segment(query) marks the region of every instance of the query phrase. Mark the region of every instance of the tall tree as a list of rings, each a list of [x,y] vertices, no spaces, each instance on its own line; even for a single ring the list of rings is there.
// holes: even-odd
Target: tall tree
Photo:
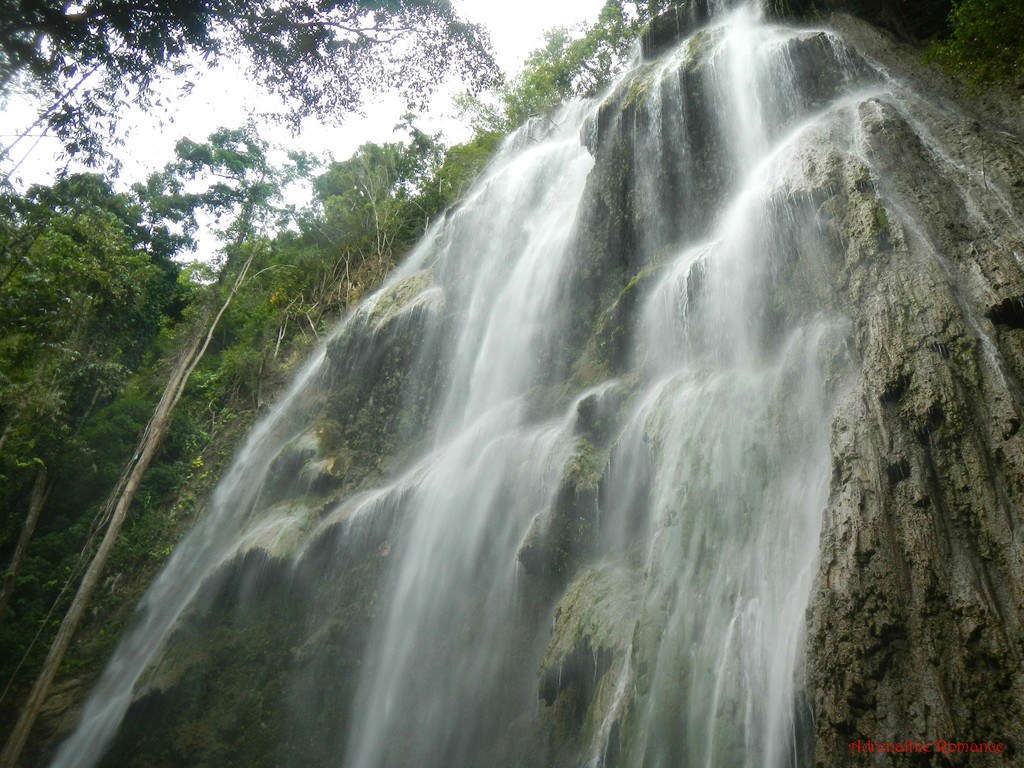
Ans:
[[[119,108],[129,100],[148,107],[154,99],[154,85],[166,74],[180,74],[226,55],[247,64],[253,80],[285,98],[292,122],[309,113],[332,119],[359,108],[366,93],[393,89],[414,100],[421,99],[450,71],[484,85],[496,71],[483,30],[460,19],[448,0],[158,0],[142,3],[96,0],[68,4],[62,0],[0,0],[0,92],[6,92],[20,77],[41,100],[40,122],[63,139],[69,152],[99,153],[103,147],[102,134],[110,134]]]
[[[410,139],[407,143],[364,144],[347,160],[333,163],[314,182],[315,191],[323,202],[326,230],[334,235],[336,244],[360,251],[363,256],[381,260],[386,268],[391,266],[391,259],[396,243],[408,243],[420,235],[424,224],[435,211],[435,206],[424,199],[424,191],[431,186],[444,158],[444,152],[436,137],[429,136],[411,125],[411,116],[405,116]]]

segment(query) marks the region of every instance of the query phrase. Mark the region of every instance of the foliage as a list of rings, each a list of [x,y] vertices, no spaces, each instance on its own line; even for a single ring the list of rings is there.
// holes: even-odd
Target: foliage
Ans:
[[[936,44],[928,54],[951,71],[965,75],[973,87],[996,83],[1020,80],[1024,74],[1024,5],[1018,0],[957,0],[949,16],[949,25],[952,31],[949,38]]]
[[[201,210],[211,215],[221,227],[216,233],[223,243],[238,245],[256,232],[283,225],[279,217],[285,212],[274,204],[281,198],[281,190],[298,175],[308,173],[309,159],[301,155],[293,155],[291,164],[285,168],[273,167],[267,155],[269,144],[258,135],[253,123],[238,129],[217,129],[203,144],[184,137],[175,146],[176,159],[159,172],[151,174],[144,184],[135,185],[133,191],[146,202],[149,215],[166,229],[180,228],[181,245],[195,246],[194,237],[198,227],[197,214]]]
[[[510,123],[516,125],[523,123],[533,113],[549,113],[565,100],[595,96],[618,72],[627,60],[630,47],[638,31],[641,16],[628,17],[620,0],[608,0],[603,7],[595,24],[586,29],[583,35],[575,38],[570,29],[555,28],[545,33],[545,46],[529,54],[523,73],[503,92],[503,101]]]
[[[456,102],[462,115],[479,135],[513,130],[535,115],[549,115],[565,101],[596,96],[626,66],[633,42],[643,27],[666,3],[625,3],[621,0],[606,0],[594,25],[573,28],[555,27],[544,33],[544,45],[528,55],[522,74],[496,88],[497,104],[469,94],[462,94]]]
[[[439,199],[435,207],[440,209],[460,199],[470,187],[499,148],[503,135],[495,131],[487,131],[478,134],[469,142],[451,147],[446,153],[442,164],[437,173],[437,194]]]
[[[198,66],[200,59],[210,63],[227,54],[249,63],[251,79],[284,98],[292,123],[309,114],[331,119],[360,108],[365,93],[396,89],[411,101],[425,97],[448,72],[455,72],[483,86],[495,73],[484,31],[461,20],[447,0],[300,0],[241,2],[234,0],[157,0],[143,4],[104,0],[74,4],[44,0],[28,3],[15,0],[0,0],[0,93],[6,92],[19,77],[44,101],[40,120],[64,140],[68,152],[95,156],[103,150],[103,132],[113,139],[117,111],[129,101],[150,108],[161,105],[154,88],[165,75],[182,75]]]
[[[118,389],[170,315],[181,310],[177,274],[163,229],[145,225],[140,208],[129,196],[113,192],[108,182],[92,174],[68,176],[51,187],[34,186],[22,197],[7,193],[0,200],[0,230],[4,241],[0,254],[0,418],[8,435],[23,438],[4,450],[5,468],[46,457],[44,444],[53,443]]]
[[[172,546],[247,428],[281,388],[296,361],[352,303],[376,287],[435,218],[465,192],[498,145],[501,136],[492,132],[449,150],[414,126],[412,116],[404,117],[405,141],[363,145],[352,158],[319,168],[306,156],[292,156],[280,163],[252,125],[215,131],[205,142],[181,141],[174,162],[128,192],[114,192],[110,182],[97,175],[70,176],[54,185],[0,196],[0,432],[8,435],[0,456],[0,562],[8,563],[38,467],[45,464],[54,480],[7,612],[0,619],[0,676],[14,684],[0,703],[0,723],[10,724],[68,599],[56,601],[63,585],[76,574],[100,509],[118,479],[164,387],[169,368],[202,306],[221,302],[243,262],[251,265],[179,404],[166,445],[145,478],[111,558],[89,622],[64,667],[65,675],[96,669],[147,580]],[[212,263],[180,266],[175,262],[193,245],[201,213],[217,219],[222,258]],[[305,179],[314,190],[315,204],[297,214],[281,204],[283,187]]]
[[[140,201],[130,195],[114,192],[109,182],[91,173],[69,176],[50,186],[35,186],[22,196],[10,192],[0,197],[0,420],[0,550],[12,569],[13,601],[3,623],[4,670],[9,673],[28,648],[64,580],[72,574],[77,555],[92,525],[90,481],[106,477],[98,492],[107,492],[125,458],[115,437],[133,438],[140,424],[133,420],[120,432],[120,421],[96,419],[118,396],[147,359],[162,331],[179,317],[185,306],[169,237],[161,227],[147,224]],[[11,562],[13,545],[30,504],[31,490],[38,477],[47,478],[44,513],[24,561]]]
[[[441,148],[436,139],[410,127],[410,143],[363,144],[350,159],[332,163],[325,173],[315,180],[315,189],[323,205],[324,223],[322,233],[337,245],[361,249],[379,257],[389,257],[396,242],[408,242],[420,234],[427,211],[419,197],[435,175],[443,157]]]

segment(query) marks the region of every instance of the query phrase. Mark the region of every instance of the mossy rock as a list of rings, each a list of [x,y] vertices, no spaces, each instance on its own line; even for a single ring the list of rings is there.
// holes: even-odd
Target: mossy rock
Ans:
[[[620,676],[630,674],[626,661],[641,596],[639,575],[631,569],[616,565],[607,564],[584,570],[568,588],[556,607],[552,633],[542,662],[538,695],[542,702],[551,707],[556,719],[554,736],[556,740],[573,744],[584,755],[604,748],[599,742],[611,722],[621,716],[625,704],[616,693],[624,682]]]
[[[597,532],[597,514],[601,482],[607,463],[607,450],[598,448],[584,437],[577,441],[576,450],[563,467],[562,474],[551,508],[535,516],[516,556],[528,574],[547,576],[556,588],[565,581],[593,550]]]
[[[425,305],[431,305],[436,309],[443,306],[443,291],[434,283],[431,273],[426,270],[416,272],[386,289],[369,305],[368,314],[371,325],[379,330],[393,322],[403,313]]]
[[[554,626],[542,663],[542,672],[546,675],[554,672],[574,654],[585,648],[619,655],[626,652],[631,645],[634,625],[637,617],[637,608],[641,602],[641,580],[633,569],[620,565],[607,564],[585,569],[569,586],[555,608]]]

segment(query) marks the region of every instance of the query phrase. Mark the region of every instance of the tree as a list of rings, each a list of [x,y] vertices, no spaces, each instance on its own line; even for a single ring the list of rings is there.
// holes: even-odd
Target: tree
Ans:
[[[547,113],[566,100],[594,96],[613,79],[626,62],[629,50],[645,15],[628,16],[620,0],[608,0],[602,8],[597,21],[578,36],[567,28],[555,28],[545,32],[545,46],[532,52],[528,58],[523,72],[504,93],[503,99],[511,121],[518,125],[533,113]]]
[[[109,517],[106,530],[98,548],[87,568],[73,600],[62,622],[38,677],[0,756],[0,767],[9,768],[16,766],[29,735],[66,652],[81,621],[136,494],[144,476],[166,436],[171,418],[192,372],[204,353],[220,316],[233,295],[232,291],[204,337],[202,324],[198,324],[189,341],[180,354],[162,397],[139,442],[137,451],[129,461],[124,473],[108,504]],[[243,271],[236,282],[235,291],[245,275]]]
[[[168,318],[181,309],[171,242],[160,228],[146,226],[139,203],[129,195],[114,192],[107,181],[89,173],[64,178],[52,186],[34,186],[23,197],[9,192],[0,199],[0,475],[0,541],[18,538],[6,564],[0,595],[0,622],[4,621],[37,526],[56,480],[61,476],[60,457],[76,449],[79,461],[87,455],[79,435],[92,413],[110,401],[140,363],[148,347]]]
[[[197,228],[196,212],[204,209],[220,222],[228,221],[218,234],[228,249],[249,239],[257,227],[277,212],[272,204],[280,195],[281,189],[288,181],[287,172],[272,167],[267,155],[269,145],[258,134],[253,123],[237,129],[219,128],[202,144],[187,138],[180,139],[175,148],[176,159],[162,171],[150,175],[145,184],[135,185],[134,192],[148,201],[149,212],[167,229],[178,225],[190,243]]]
[[[70,412],[76,412],[75,397],[93,398],[112,391],[124,369],[137,363],[142,350],[159,329],[162,315],[176,302],[176,269],[160,228],[149,228],[143,223],[141,208],[127,195],[114,193],[108,182],[93,174],[76,174],[47,187],[35,186],[25,196],[7,195],[0,215],[7,233],[0,256],[0,339],[0,356],[6,372],[0,386],[0,416],[6,428],[17,422],[16,412],[47,410],[46,400],[71,403]],[[77,396],[67,387],[88,377],[88,387]]]
[[[0,767],[13,768],[17,763],[41,707],[87,607],[145,475],[166,438],[173,414],[193,373],[209,347],[219,323],[243,283],[261,246],[252,240],[255,223],[280,188],[273,182],[276,174],[265,157],[266,144],[249,127],[234,131],[222,129],[214,133],[206,145],[184,140],[177,146],[178,160],[166,170],[163,179],[152,177],[143,191],[155,199],[163,189],[175,202],[164,209],[184,217],[199,207],[229,213],[233,221],[224,229],[226,259],[218,280],[211,289],[210,299],[203,303],[173,367],[161,397],[104,509],[103,519],[107,521],[100,544],[89,563],[16,724],[0,754]],[[186,181],[214,179],[205,190],[189,193],[185,191]]]
[[[26,475],[42,470],[94,409],[108,400],[136,366],[168,315],[180,309],[176,266],[161,228],[146,227],[139,204],[128,195],[115,193],[104,179],[91,174],[77,174],[48,187],[34,186],[23,197],[12,193],[0,197],[0,465],[0,507],[17,510],[31,481]],[[12,524],[6,516],[0,519],[0,531]]]
[[[426,221],[434,211],[425,208],[420,198],[425,187],[430,187],[443,158],[443,151],[437,140],[410,126],[410,143],[364,144],[347,160],[333,163],[314,183],[317,194],[323,202],[326,231],[332,233],[338,245],[352,248],[381,261],[389,268],[396,242],[409,242],[421,234]]]
[[[472,187],[473,183],[483,171],[500,146],[503,137],[500,133],[492,131],[479,132],[471,141],[450,147],[445,154],[443,162],[437,173],[437,182],[431,185],[432,190],[436,189],[438,200],[436,206],[437,210],[441,210],[457,201]]]
[[[949,37],[933,46],[929,54],[953,72],[965,75],[973,87],[1003,82],[1023,81],[1024,75],[1024,5],[1018,0],[959,0],[953,5],[948,21],[951,31]]]
[[[628,62],[629,52],[638,33],[651,17],[661,9],[662,3],[624,3],[620,0],[606,0],[594,25],[573,28],[555,27],[544,32],[544,44],[528,56],[522,73],[510,81],[500,84],[496,89],[498,105],[490,104],[471,94],[463,94],[456,100],[464,118],[468,120],[478,135],[513,130],[535,114],[548,115],[565,102],[575,99],[592,97],[609,84]]]
[[[483,87],[496,72],[484,31],[461,20],[448,0],[261,0],[154,0],[142,4],[105,0],[68,4],[60,0],[0,0],[0,94],[21,78],[42,102],[39,123],[63,139],[69,152],[95,156],[102,151],[104,131],[111,138],[118,110],[129,101],[148,107],[154,105],[156,83],[165,75],[179,75],[226,55],[245,62],[254,81],[285,98],[291,123],[308,114],[330,119],[358,109],[366,93],[396,89],[411,100],[421,99],[449,72],[456,72]]]

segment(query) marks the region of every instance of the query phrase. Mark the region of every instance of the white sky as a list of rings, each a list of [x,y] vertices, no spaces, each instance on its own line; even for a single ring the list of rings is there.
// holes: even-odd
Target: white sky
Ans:
[[[266,96],[253,91],[235,68],[212,71],[201,76],[190,96],[176,104],[161,126],[159,119],[139,114],[126,115],[120,123],[127,146],[119,154],[124,164],[120,181],[125,184],[138,180],[172,160],[175,141],[185,136],[201,142],[218,127],[237,127],[267,108]],[[518,73],[527,54],[541,44],[544,29],[595,21],[604,0],[519,0],[513,4],[502,0],[455,0],[455,6],[466,19],[484,25],[490,32],[497,61],[506,74]],[[405,109],[402,100],[385,96],[371,100],[364,116],[350,115],[341,127],[305,122],[300,137],[292,138],[283,128],[268,124],[263,136],[273,143],[343,159],[366,141],[382,142],[393,139],[392,129]],[[49,137],[40,140],[11,179],[20,187],[39,182],[51,181],[57,165],[58,141]],[[434,98],[428,113],[417,118],[416,125],[429,133],[442,131],[451,143],[467,137],[455,120],[449,98],[461,88],[453,82]],[[35,116],[30,104],[13,96],[4,107],[0,124],[0,141],[9,145],[12,136],[31,123]],[[21,159],[37,140],[31,137],[23,139],[0,168],[4,172]]]

